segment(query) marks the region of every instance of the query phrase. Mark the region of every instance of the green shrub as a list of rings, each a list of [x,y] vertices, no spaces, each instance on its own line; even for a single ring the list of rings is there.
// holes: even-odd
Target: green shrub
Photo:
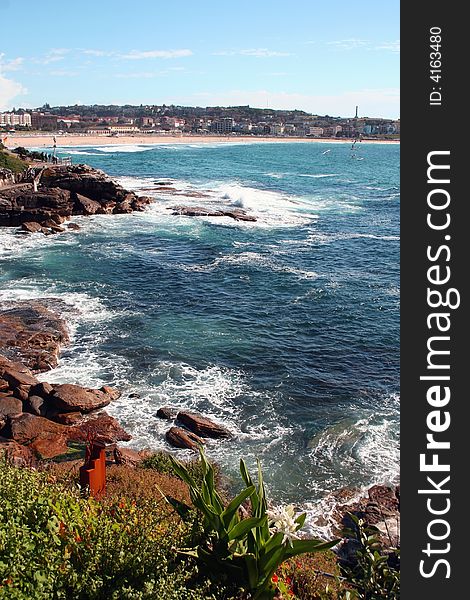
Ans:
[[[21,172],[26,169],[28,165],[23,161],[6,151],[0,150],[0,168],[5,168],[17,173]]]
[[[237,581],[245,593],[249,593],[252,600],[271,600],[278,592],[277,586],[271,580],[276,571],[285,560],[303,553],[324,551],[337,544],[337,540],[327,542],[311,539],[300,539],[296,532],[301,529],[305,521],[306,513],[295,517],[293,507],[284,507],[270,512],[268,507],[260,464],[258,462],[258,485],[255,486],[243,460],[240,461],[240,471],[246,487],[226,506],[216,488],[214,469],[207,461],[201,446],[200,454],[203,477],[202,482],[196,482],[183,464],[171,457],[174,469],[188,485],[192,504],[202,514],[203,538],[197,546],[184,553],[193,557],[212,577],[219,578],[223,581]],[[185,521],[188,517],[191,508],[172,498],[166,497]],[[251,504],[251,516],[241,516],[240,506],[249,499]]]
[[[349,512],[348,515],[352,522],[352,528],[345,530],[344,534],[360,543],[356,555],[356,564],[352,566],[345,566],[343,569],[348,581],[354,586],[354,590],[349,593],[347,600],[372,600],[381,599],[394,600],[399,598],[400,587],[399,558],[400,552],[398,548],[392,549],[389,554],[384,553],[379,537],[380,531],[374,526],[365,526],[363,520]]]
[[[161,514],[161,499],[145,503],[145,510],[140,509],[134,502],[125,500],[103,503],[81,496],[78,489],[72,490],[60,484],[49,474],[11,466],[0,458],[0,598],[16,600],[75,599],[121,599],[196,600],[213,597],[207,593],[209,583],[197,576],[196,571],[176,557],[175,540],[184,539],[181,525]]]
[[[181,478],[179,473],[175,469],[175,464],[170,454],[162,451],[153,454],[142,461],[142,467],[155,470],[161,473]],[[187,471],[196,482],[202,482],[203,476],[203,470],[201,462],[196,460],[192,460],[184,463],[184,465]],[[218,477],[218,469],[213,465],[216,480]]]

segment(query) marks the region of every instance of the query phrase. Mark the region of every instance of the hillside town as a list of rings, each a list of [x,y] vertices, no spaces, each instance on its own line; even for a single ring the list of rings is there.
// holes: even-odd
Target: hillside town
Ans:
[[[269,136],[278,137],[335,138],[398,139],[400,132],[400,120],[365,117],[359,117],[357,105],[354,116],[348,118],[316,115],[298,110],[281,110],[253,108],[249,106],[225,107],[197,107],[144,105],[136,106],[97,105],[85,106],[80,105],[52,107],[47,104],[33,110],[20,108],[0,114],[0,131],[9,133],[42,131],[53,132],[62,135],[67,133],[110,136],[146,134],[177,135]]]

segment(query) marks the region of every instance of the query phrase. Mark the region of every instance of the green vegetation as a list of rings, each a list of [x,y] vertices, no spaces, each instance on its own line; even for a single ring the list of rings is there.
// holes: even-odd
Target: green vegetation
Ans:
[[[326,548],[334,544],[296,538],[305,516],[295,517],[289,507],[276,511],[268,510],[261,470],[255,486],[242,460],[241,472],[245,487],[235,499],[227,503],[216,488],[217,473],[201,453],[201,460],[183,464],[160,452],[146,459],[144,467],[114,466],[107,469],[107,494],[101,503],[87,496],[77,485],[79,461],[46,464],[43,471],[11,466],[0,456],[0,599],[27,600],[63,599],[92,600],[251,600],[269,598],[307,600],[366,600],[378,598],[398,599],[398,575],[380,549],[374,532],[366,531],[358,520],[351,534],[361,543],[357,565],[345,572],[341,571],[335,554]]]
[[[258,485],[255,486],[243,460],[240,461],[240,471],[246,487],[225,507],[216,487],[214,469],[206,460],[204,452],[201,447],[200,453],[203,476],[202,482],[195,481],[185,466],[175,459],[171,458],[176,473],[188,484],[192,503],[202,514],[203,538],[196,547],[185,553],[193,557],[214,576],[225,582],[231,579],[237,581],[245,592],[249,592],[254,600],[272,600],[277,592],[277,587],[272,579],[276,571],[284,561],[299,554],[324,551],[336,545],[338,540],[330,542],[300,539],[296,532],[304,525],[306,513],[295,518],[293,507],[269,512],[260,464],[258,462]],[[184,521],[190,513],[190,507],[167,496],[168,501],[175,507]],[[239,511],[241,504],[250,498],[252,516],[242,517]]]
[[[4,149],[0,148],[0,168],[5,168],[17,173],[21,172],[27,168],[27,163],[12,154]]]
[[[350,600],[367,600],[399,598],[400,581],[399,577],[400,555],[399,549],[393,549],[389,555],[384,553],[379,540],[379,530],[374,526],[365,527],[363,521],[349,512],[349,517],[352,521],[353,527],[345,532],[350,537],[358,542],[359,548],[356,554],[357,563],[353,566],[345,568],[345,573],[349,581],[355,586],[355,591],[349,595]]]

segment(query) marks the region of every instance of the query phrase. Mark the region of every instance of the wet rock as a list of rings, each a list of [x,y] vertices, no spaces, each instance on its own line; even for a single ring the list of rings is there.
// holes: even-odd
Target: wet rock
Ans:
[[[178,206],[172,208],[173,212],[172,215],[179,215],[196,217],[198,216],[221,217],[229,217],[238,221],[245,221],[254,222],[258,220],[253,215],[247,215],[245,211],[241,209],[232,209],[228,210],[222,209],[217,210],[204,207],[188,206]]]
[[[160,418],[169,420],[173,420],[176,418],[178,411],[177,409],[172,407],[166,406],[162,407],[160,407],[157,411],[156,416]]]
[[[204,445],[204,440],[190,431],[183,429],[179,427],[172,427],[166,434],[166,439],[171,446],[178,448],[197,450],[199,449],[199,445]]]
[[[105,407],[113,400],[119,397],[119,391],[106,387],[99,389],[85,388],[77,385],[69,384],[62,384],[55,386],[50,396],[51,403],[58,411],[65,412],[78,412],[87,413]]]
[[[42,225],[37,222],[23,222],[21,226],[21,230],[28,233],[34,233],[41,232],[42,234],[43,229]]]
[[[146,196],[138,196],[113,181],[103,172],[84,165],[72,165],[68,166],[51,166],[43,171],[39,189],[35,192],[31,186],[16,188],[0,189],[0,225],[13,226],[20,226],[25,223],[37,222],[43,229],[33,228],[46,234],[59,232],[63,230],[57,227],[64,219],[73,215],[83,215],[121,213],[142,210],[153,200]],[[44,225],[53,220],[55,225]],[[31,231],[28,227],[23,231]]]
[[[198,436],[214,438],[226,438],[231,437],[230,431],[222,425],[218,424],[211,420],[198,414],[184,411],[180,411],[177,415],[177,420]]]
[[[14,368],[6,368],[2,374],[2,379],[6,381],[9,385],[10,389],[20,388],[22,387],[29,388],[37,383],[37,379],[26,371],[26,372],[18,370]]]
[[[76,192],[75,199],[75,212],[85,215],[92,215],[98,212],[101,208],[101,204],[98,202],[80,194]]]
[[[41,303],[36,302],[16,302],[0,311],[0,350],[6,358],[15,361],[20,360],[22,364],[18,371],[31,374],[26,367],[36,371],[45,371],[57,366],[57,361],[61,345],[68,342],[68,332],[64,320]],[[33,383],[24,381],[24,385],[33,385],[38,383],[36,379]]]
[[[67,229],[74,230],[78,231],[79,230],[81,229],[79,225],[75,223],[67,223],[66,225]]]

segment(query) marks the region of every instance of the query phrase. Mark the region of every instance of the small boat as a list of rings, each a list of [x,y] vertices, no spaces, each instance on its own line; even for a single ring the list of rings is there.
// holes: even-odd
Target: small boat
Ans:
[[[322,155],[324,155],[332,151],[329,149],[327,150],[323,152],[322,151]]]

